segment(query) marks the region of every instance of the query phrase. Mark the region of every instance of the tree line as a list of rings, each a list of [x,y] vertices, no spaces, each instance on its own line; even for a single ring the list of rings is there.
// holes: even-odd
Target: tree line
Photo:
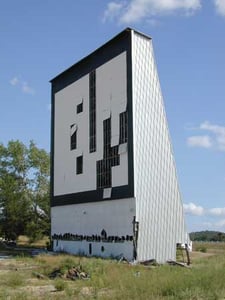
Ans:
[[[225,233],[217,231],[209,231],[205,230],[207,231],[191,232],[190,234],[190,238],[192,241],[196,241],[213,242],[225,242]]]
[[[49,153],[42,149],[39,149],[33,141],[30,141],[28,146],[17,140],[16,141],[10,140],[6,147],[0,142],[0,236],[8,240],[16,240],[19,235],[27,235],[32,242],[50,233],[50,198],[49,193],[50,183],[50,158]]]

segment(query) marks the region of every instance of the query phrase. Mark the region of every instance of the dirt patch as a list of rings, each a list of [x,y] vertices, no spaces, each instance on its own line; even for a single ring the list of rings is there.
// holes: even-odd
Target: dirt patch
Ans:
[[[5,259],[0,261],[0,272],[4,270],[15,271],[22,270],[26,270],[38,268],[38,266],[36,265],[32,265],[19,261],[18,261],[14,259]]]
[[[91,287],[82,287],[80,291],[80,294],[83,296],[92,296],[94,292],[94,289]]]
[[[54,286],[52,285],[45,285],[41,286],[28,286],[20,288],[20,290],[30,294],[32,294],[36,296],[41,296],[39,297],[45,296],[49,293],[54,292],[56,292],[56,290]]]
[[[208,258],[208,257],[216,255],[215,253],[205,253],[198,251],[193,251],[190,253],[191,259],[191,261],[196,259],[203,258]]]

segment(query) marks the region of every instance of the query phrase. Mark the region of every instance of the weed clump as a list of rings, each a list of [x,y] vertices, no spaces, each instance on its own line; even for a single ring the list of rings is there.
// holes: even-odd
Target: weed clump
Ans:
[[[6,276],[4,281],[3,284],[4,285],[12,288],[16,288],[20,286],[24,285],[25,281],[23,277],[24,276],[19,275],[17,272],[13,272]]]
[[[67,289],[68,287],[67,283],[63,280],[61,279],[56,279],[54,282],[54,286],[57,291],[63,291]]]

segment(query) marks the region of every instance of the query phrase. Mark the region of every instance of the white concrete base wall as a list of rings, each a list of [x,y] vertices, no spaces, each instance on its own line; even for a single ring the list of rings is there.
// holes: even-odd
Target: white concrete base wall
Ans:
[[[51,207],[51,213],[52,223],[51,234],[62,235],[66,233],[75,235],[90,236],[94,235],[101,236],[102,229],[106,230],[107,236],[116,236],[120,237],[133,236],[133,218],[135,215],[135,198],[129,198],[127,199],[123,199],[90,203],[70,205]],[[133,241],[115,242],[107,242],[99,241],[101,242],[89,241],[71,241],[58,239],[53,242],[54,251],[64,251],[75,254],[79,254],[90,255],[89,250],[89,244],[91,244],[92,251],[92,255],[105,257],[122,255],[130,260],[133,259]],[[104,247],[104,251],[102,251],[102,246]]]
[[[133,242],[115,243],[93,242],[81,241],[83,242],[75,241],[67,241],[57,240],[59,241],[54,241],[53,245],[54,251],[59,252],[63,251],[68,253],[89,256],[99,256],[105,258],[110,257],[115,258],[124,257],[130,261],[133,259]],[[90,255],[89,250],[89,245],[91,245],[92,252]]]

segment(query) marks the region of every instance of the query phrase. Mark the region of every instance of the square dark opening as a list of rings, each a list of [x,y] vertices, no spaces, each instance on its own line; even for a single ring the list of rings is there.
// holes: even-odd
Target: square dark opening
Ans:
[[[83,113],[83,102],[81,102],[81,103],[77,105],[77,114],[81,113],[82,111]]]

